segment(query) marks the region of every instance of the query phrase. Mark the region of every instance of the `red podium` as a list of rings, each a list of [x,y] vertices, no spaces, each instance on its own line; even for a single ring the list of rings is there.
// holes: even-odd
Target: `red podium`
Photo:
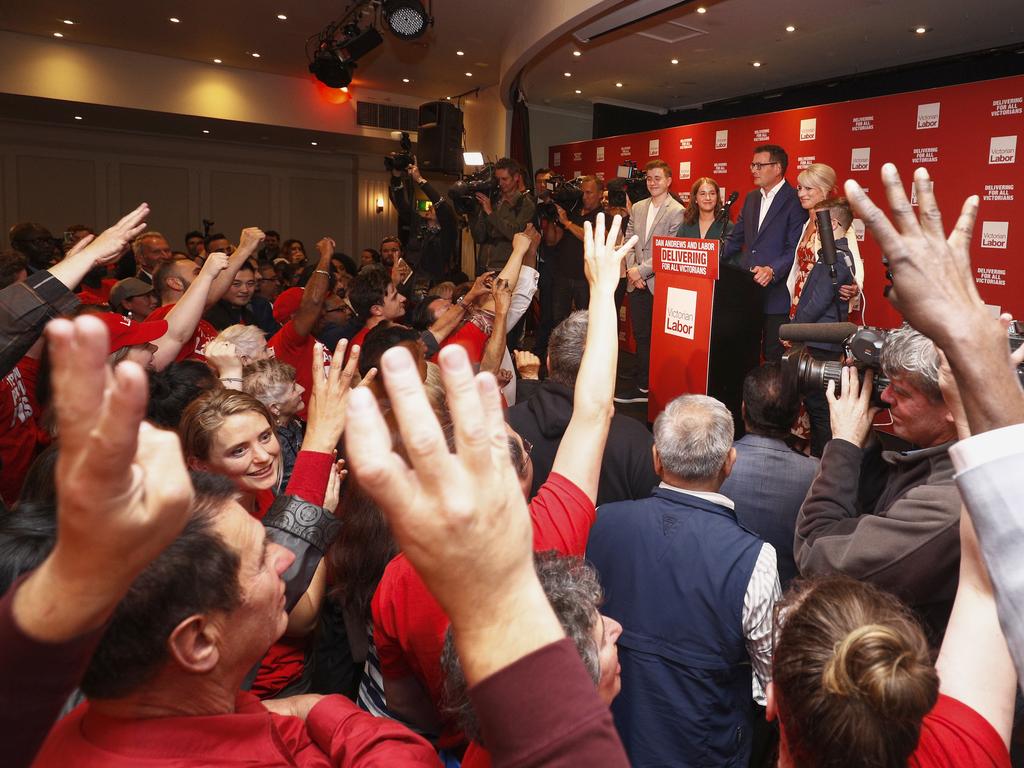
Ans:
[[[715,282],[719,276],[719,240],[655,236],[653,245],[655,280],[650,365],[648,417],[651,422],[672,399],[682,394],[706,394],[708,390],[709,359]]]

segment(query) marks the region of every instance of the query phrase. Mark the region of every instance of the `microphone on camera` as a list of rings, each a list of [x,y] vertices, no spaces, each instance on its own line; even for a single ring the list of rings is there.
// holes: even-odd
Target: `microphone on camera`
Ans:
[[[856,324],[847,322],[837,322],[835,323],[792,323],[781,325],[779,332],[779,340],[798,342],[842,343],[859,329]]]

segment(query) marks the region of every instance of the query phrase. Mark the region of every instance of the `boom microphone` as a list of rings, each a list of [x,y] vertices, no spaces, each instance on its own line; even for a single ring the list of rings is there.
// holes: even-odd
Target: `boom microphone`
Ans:
[[[831,266],[834,275],[834,266],[837,260],[837,255],[834,235],[832,228],[831,211],[827,209],[816,211],[817,229],[821,244],[821,255],[822,263]]]
[[[834,323],[795,323],[785,324],[780,327],[779,334],[780,340],[798,342],[842,343],[859,329],[857,325],[849,322],[836,322]]]

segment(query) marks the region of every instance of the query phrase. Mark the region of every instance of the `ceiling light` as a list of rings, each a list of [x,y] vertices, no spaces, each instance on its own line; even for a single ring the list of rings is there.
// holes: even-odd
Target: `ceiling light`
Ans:
[[[202,132],[204,134],[208,134],[211,132],[207,129],[203,129]]]
[[[180,19],[176,17],[171,17],[170,16],[169,21],[173,23],[180,23]]]
[[[318,142],[314,141],[312,141],[310,142],[311,146],[318,146]]]
[[[282,13],[278,13],[280,14],[277,14],[277,19],[282,20],[287,20],[287,15]]]
[[[449,101],[451,100],[451,96],[446,96],[445,99]]]
[[[918,34],[925,34],[928,30],[924,27],[922,26],[915,28],[915,32]]]
[[[576,50],[574,50],[572,55],[576,57],[580,57],[582,55],[580,51]]]
[[[59,32],[55,32],[54,31],[53,36],[57,38],[62,38],[63,36],[63,34]]]
[[[407,78],[402,78],[402,82],[405,83],[409,83],[411,79]]]
[[[707,12],[707,9],[703,7],[698,7],[697,9],[697,13],[703,14]]]
[[[564,76],[567,77],[571,77],[573,73],[569,72],[564,72]]]
[[[679,63],[679,60],[674,58],[672,59],[671,60],[671,64],[676,65]]]
[[[623,87],[623,83],[619,82],[616,82],[615,85],[618,89],[619,88]]]
[[[582,93],[582,90],[580,89],[576,89],[575,92],[577,95]]]
[[[262,56],[257,52],[252,52],[251,55],[254,58],[259,58]]]
[[[792,25],[788,25],[784,30],[791,33],[794,32],[796,28]]]
[[[70,19],[64,19],[63,22],[64,24],[69,25],[73,25],[74,23],[74,21]]]
[[[462,56],[464,55],[464,51],[460,50],[457,50],[455,55]]]
[[[422,36],[433,22],[425,10],[423,4],[420,0],[385,0],[382,6],[382,12],[386,23],[391,32],[401,39],[410,40]]]
[[[222,60],[218,58],[215,58],[214,57],[213,62],[217,64],[221,64],[222,62]]]
[[[752,64],[753,67],[757,68],[761,67],[761,62],[757,61],[752,62]]]
[[[74,118],[75,120],[79,120],[79,121],[83,120],[83,117],[79,115],[75,115]]]
[[[470,77],[474,76],[472,72],[467,72],[466,71],[465,76]]]

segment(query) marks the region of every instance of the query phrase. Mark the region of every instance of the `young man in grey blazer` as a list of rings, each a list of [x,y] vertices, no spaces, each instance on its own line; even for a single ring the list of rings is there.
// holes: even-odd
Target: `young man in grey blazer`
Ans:
[[[637,350],[637,366],[633,386],[613,399],[620,403],[635,403],[648,401],[650,352],[652,329],[653,299],[655,281],[653,265],[653,239],[655,235],[674,236],[683,220],[684,208],[669,192],[672,181],[671,167],[665,161],[658,159],[649,162],[645,167],[647,186],[651,197],[633,204],[626,230],[626,239],[635,234],[638,240],[633,250],[627,254],[625,266],[630,313]]]

